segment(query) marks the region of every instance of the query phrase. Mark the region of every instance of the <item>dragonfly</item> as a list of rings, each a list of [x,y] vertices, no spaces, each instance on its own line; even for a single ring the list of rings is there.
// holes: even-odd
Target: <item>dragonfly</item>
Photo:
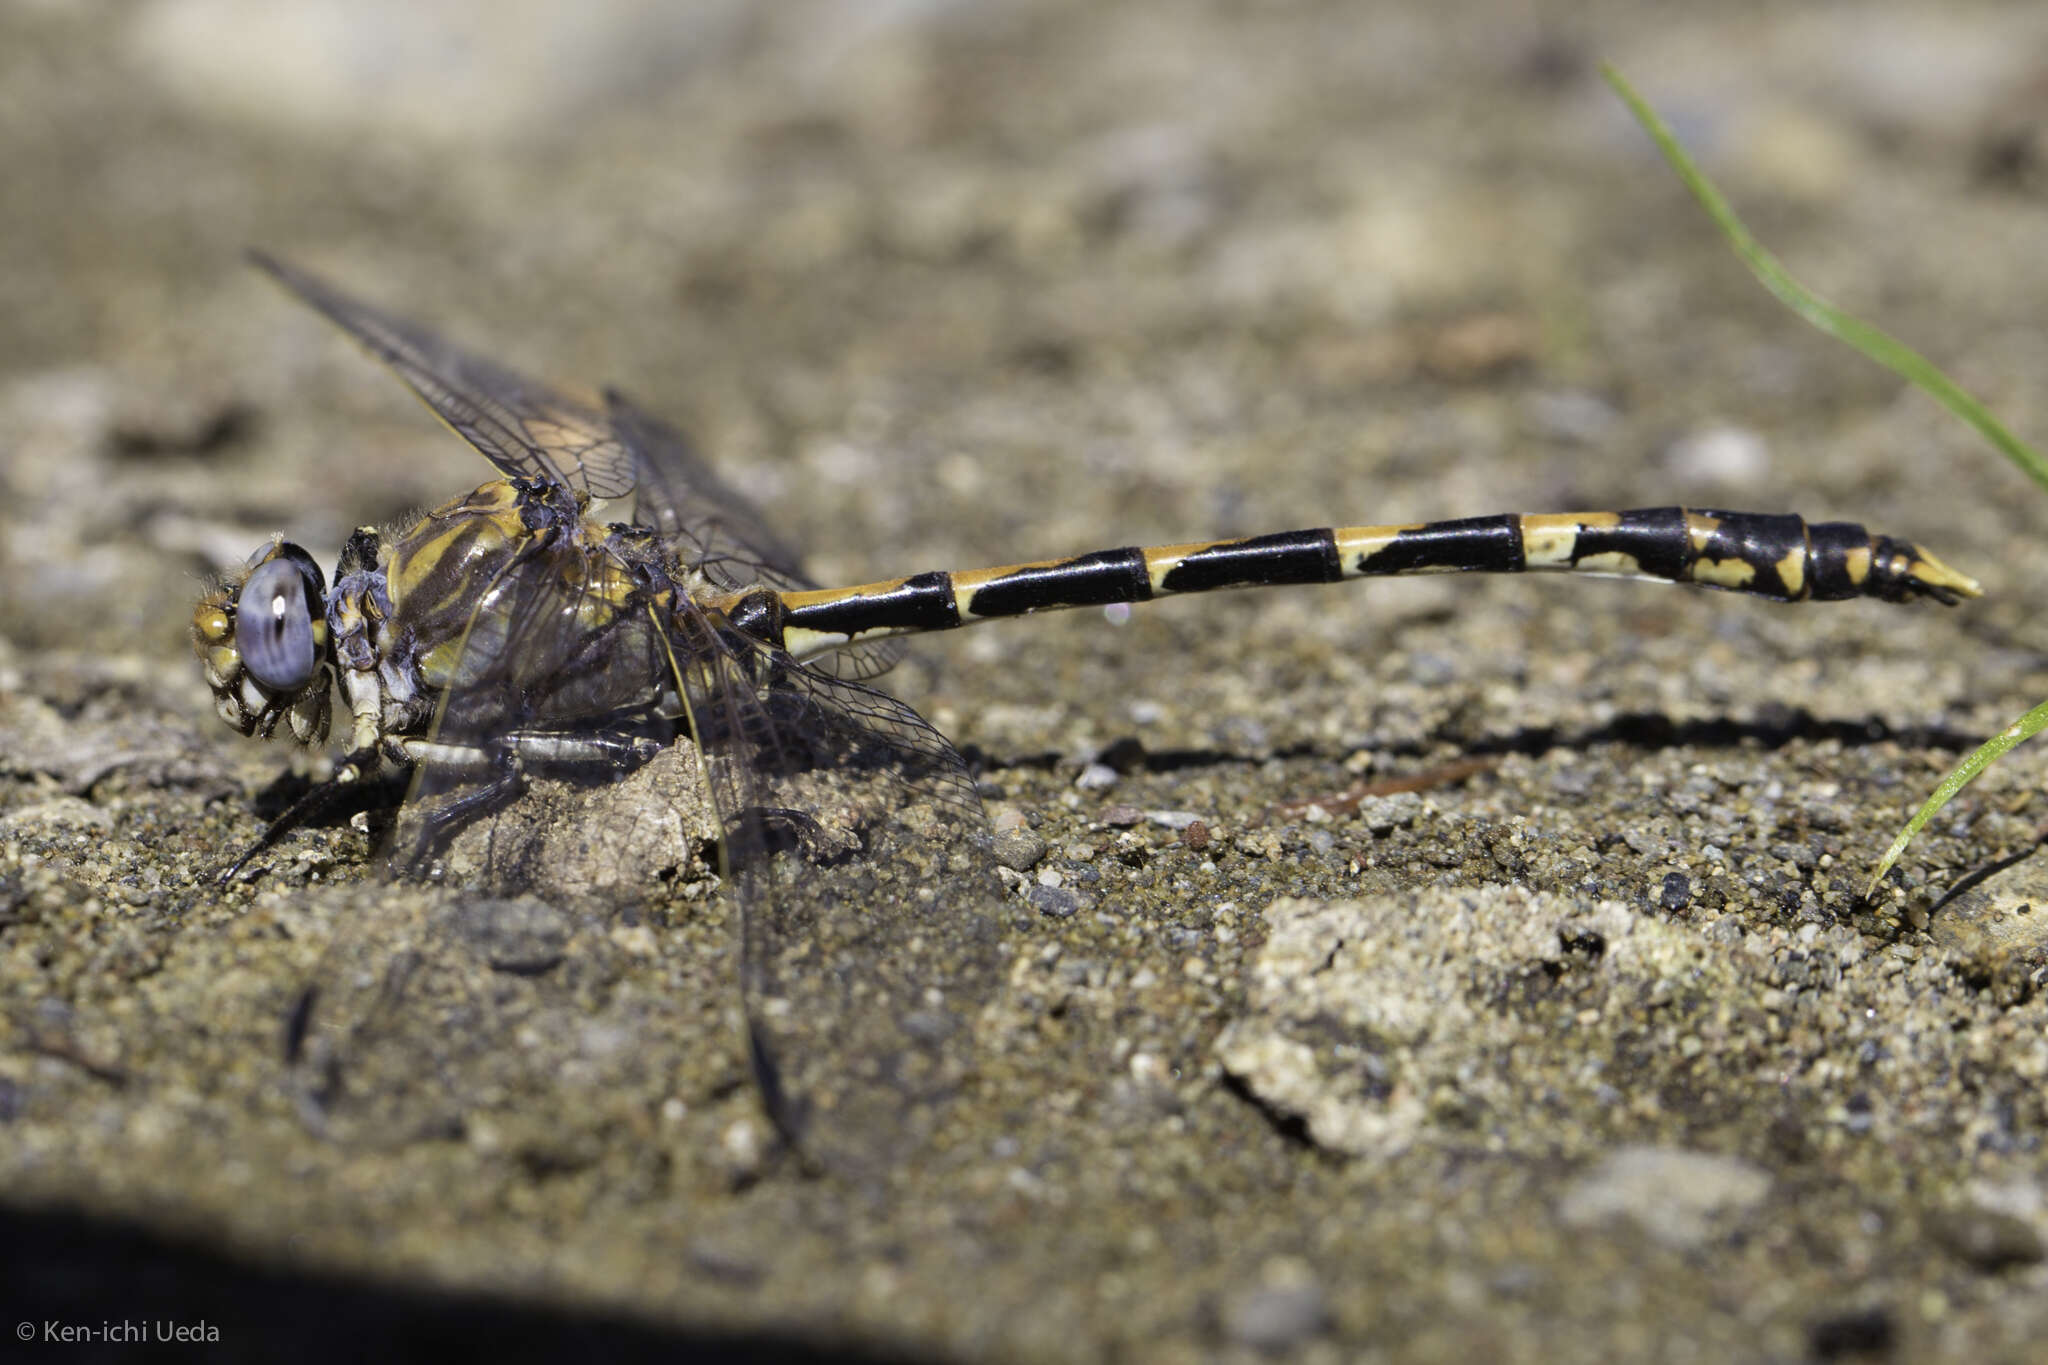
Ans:
[[[739,990],[751,1074],[768,1116],[788,1145],[825,1168],[872,1171],[931,1141],[975,1069],[977,1022],[998,991],[1010,952],[1006,904],[975,779],[958,749],[914,710],[875,687],[911,635],[1048,610],[1136,603],[1167,595],[1423,573],[1565,572],[1694,585],[1787,602],[1875,599],[1955,604],[1980,588],[1917,544],[1840,521],[1680,507],[1319,528],[1161,546],[1133,546],[967,571],[925,571],[841,588],[818,585],[760,512],[711,470],[679,432],[614,389],[581,401],[465,350],[273,256],[252,252],[254,264],[353,338],[493,466],[498,477],[402,525],[354,531],[329,578],[309,552],[278,534],[209,588],[195,607],[191,637],[221,718],[241,734],[323,749],[340,718],[348,744],[327,778],[284,812],[225,873],[230,880],[336,799],[389,773],[408,777],[378,859],[386,878],[450,889],[442,909],[390,924],[369,913],[295,1002],[287,1043],[308,1121],[333,1135],[451,1135],[498,1082],[483,1079],[507,1029],[542,1035],[498,990],[434,993],[435,956],[466,942],[503,978],[544,981],[557,974],[582,921],[549,917],[566,901],[624,902],[663,894],[610,854],[635,840],[597,802],[634,786],[639,821],[670,854],[652,884],[686,866],[695,846],[737,903]]]

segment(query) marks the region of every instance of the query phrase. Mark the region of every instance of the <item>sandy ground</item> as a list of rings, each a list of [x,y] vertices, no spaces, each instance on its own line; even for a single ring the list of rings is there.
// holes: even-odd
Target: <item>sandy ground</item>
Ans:
[[[1592,71],[1612,59],[1666,110],[1767,239],[1817,287],[1934,354],[2025,432],[2047,433],[2041,216],[2048,150],[2048,24],[2028,6],[1714,7],[1709,18],[1623,5],[731,4],[448,7],[161,1],[8,7],[0,36],[0,1189],[12,1214],[4,1305],[22,1323],[206,1322],[230,1355],[437,1342],[1028,1360],[2032,1359],[2047,1326],[2043,875],[2026,858],[2047,815],[2025,750],[1940,817],[1874,905],[1855,893],[1895,826],[1957,754],[2048,692],[2027,586],[2048,574],[2047,501],[1929,402],[1800,326],[1747,281]],[[1198,599],[1002,625],[922,644],[890,683],[976,760],[1018,874],[985,1063],[938,1152],[863,1183],[807,1174],[770,1140],[737,1042],[731,905],[710,893],[633,922],[559,923],[589,1003],[509,1038],[447,1034],[420,1063],[458,1075],[449,1128],[319,1130],[280,1058],[290,1003],[337,935],[468,930],[371,877],[368,837],[343,817],[293,836],[252,884],[217,892],[208,877],[299,789],[286,757],[221,727],[184,641],[199,583],[281,528],[329,562],[349,528],[436,503],[482,480],[483,466],[344,343],[237,263],[262,242],[540,375],[622,386],[687,427],[832,582],[1292,526],[1679,502],[1855,519],[1932,545],[1991,592],[1959,610],[1799,606],[1593,581],[1450,578]],[[537,1089],[492,1088],[494,1052]]]

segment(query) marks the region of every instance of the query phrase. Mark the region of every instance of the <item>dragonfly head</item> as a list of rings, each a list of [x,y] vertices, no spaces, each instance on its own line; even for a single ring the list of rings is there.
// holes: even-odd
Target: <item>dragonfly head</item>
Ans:
[[[330,722],[332,668],[328,660],[325,580],[315,560],[297,545],[276,536],[200,598],[191,621],[193,642],[222,719],[243,734],[271,738],[280,719],[287,720],[291,736],[302,745],[324,742]]]

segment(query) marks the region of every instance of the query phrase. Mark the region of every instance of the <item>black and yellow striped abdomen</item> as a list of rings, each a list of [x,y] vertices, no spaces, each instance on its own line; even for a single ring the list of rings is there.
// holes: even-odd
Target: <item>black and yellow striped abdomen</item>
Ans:
[[[1835,600],[1864,596],[1899,602],[1924,595],[1949,604],[1979,592],[1977,584],[1910,542],[1874,534],[1854,523],[1809,523],[1799,516],[1666,507],[1617,512],[1493,516],[1407,525],[1319,528],[1220,541],[1109,550],[1068,558],[956,573],[933,572],[849,588],[782,593],[784,642],[800,656],[879,636],[946,629],[972,622],[1054,609],[1136,602],[1171,594],[1435,572],[1573,572],[1701,585],[1784,601]]]

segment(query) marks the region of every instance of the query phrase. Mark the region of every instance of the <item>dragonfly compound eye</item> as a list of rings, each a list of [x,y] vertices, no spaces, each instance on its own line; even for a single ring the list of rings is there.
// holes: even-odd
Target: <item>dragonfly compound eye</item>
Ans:
[[[238,594],[235,631],[236,644],[250,676],[270,693],[292,693],[307,686],[318,664],[315,630],[304,574],[289,557],[273,558],[252,572]]]

